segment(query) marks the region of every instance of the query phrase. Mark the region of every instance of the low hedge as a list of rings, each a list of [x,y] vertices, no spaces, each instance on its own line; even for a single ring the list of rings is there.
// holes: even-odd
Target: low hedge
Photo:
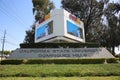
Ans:
[[[106,59],[107,63],[118,63],[119,62],[119,58],[110,58]]]
[[[28,60],[25,64],[53,64],[51,63],[56,64],[100,64],[105,62],[105,59],[101,58],[103,59],[32,59]]]
[[[117,58],[106,58],[108,59],[102,58],[91,59],[85,58],[87,59],[83,58],[82,59],[80,58],[78,59],[25,59],[17,60],[19,59],[14,60],[16,59],[12,60],[5,60],[1,61],[1,64],[4,64],[2,65],[7,64],[17,64],[15,65],[20,64],[101,64],[105,63],[105,61],[108,63],[118,63],[119,61],[119,59]]]
[[[27,44],[23,43],[25,44],[20,44],[20,47],[23,48],[57,48],[62,47],[67,48],[65,47],[76,48],[91,47],[94,47],[92,48],[96,47],[95,48],[97,47],[101,47],[100,46],[98,43],[94,43],[89,42],[85,43],[31,43],[29,44],[25,43]]]
[[[7,64],[15,64],[16,65],[24,63],[23,62],[23,60],[15,59],[8,60],[10,59],[1,61],[1,64],[4,64],[2,65]]]

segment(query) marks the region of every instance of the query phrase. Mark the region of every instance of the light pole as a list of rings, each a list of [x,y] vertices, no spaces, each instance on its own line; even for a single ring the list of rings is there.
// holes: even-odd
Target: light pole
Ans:
[[[2,58],[4,53],[4,48],[5,40],[6,36],[5,38],[6,34],[6,30],[5,29],[4,34],[2,45],[2,51],[1,56],[1,60],[2,62]]]

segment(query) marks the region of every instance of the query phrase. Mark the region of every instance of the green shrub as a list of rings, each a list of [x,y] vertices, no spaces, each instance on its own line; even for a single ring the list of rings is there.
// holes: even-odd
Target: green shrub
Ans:
[[[56,59],[52,61],[54,62],[52,63],[59,64],[95,64],[104,63],[105,60],[103,59]]]
[[[20,44],[20,47],[23,48],[55,48],[64,47],[65,48],[69,46],[71,48],[77,48],[90,47],[94,47],[92,48],[96,47],[94,48],[101,46],[97,43],[92,43],[89,42],[85,43],[38,43],[24,44]]]
[[[105,59],[103,58],[99,58],[101,59],[31,59],[26,62],[26,64],[101,64],[105,62]]]
[[[52,63],[51,60],[52,59],[30,59],[25,63],[28,64],[48,64]]]
[[[13,59],[9,60],[10,59],[1,61],[1,64],[17,64],[15,65],[19,64],[22,64],[23,62],[23,60],[14,59],[13,61]]]
[[[117,58],[110,58],[106,59],[107,63],[118,63],[119,59]]]
[[[101,58],[93,58],[95,59],[91,58],[82,58],[74,59],[76,58],[70,59],[64,59],[60,58],[62,59],[25,59],[21,60],[15,59],[17,60],[13,59],[15,60],[4,60],[0,63],[3,64],[101,64],[105,63],[105,61],[108,63],[118,63],[119,62],[119,58],[107,58],[109,59]]]
[[[82,64],[102,64],[106,61],[105,60],[104,58],[98,58],[94,59],[81,59],[80,62]]]

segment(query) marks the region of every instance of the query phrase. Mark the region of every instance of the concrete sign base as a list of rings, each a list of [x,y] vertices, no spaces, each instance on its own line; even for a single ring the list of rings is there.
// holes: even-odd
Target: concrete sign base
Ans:
[[[10,59],[24,59],[39,58],[114,58],[114,57],[107,49],[103,48],[19,48],[21,49],[17,49],[7,58]]]

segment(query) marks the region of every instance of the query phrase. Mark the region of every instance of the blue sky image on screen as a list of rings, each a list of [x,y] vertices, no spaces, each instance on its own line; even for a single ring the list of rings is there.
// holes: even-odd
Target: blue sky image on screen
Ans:
[[[42,26],[37,29],[36,38],[37,39],[41,37],[43,34],[44,36],[45,30],[45,26],[47,25],[44,25]]]
[[[53,33],[53,21],[50,22],[44,25],[40,26],[39,27],[36,32],[36,39],[40,39],[41,38],[49,35]]]
[[[78,26],[74,24],[69,21],[67,21],[67,31],[68,33],[77,37],[80,37],[80,31]],[[79,30],[79,34],[78,32]]]

